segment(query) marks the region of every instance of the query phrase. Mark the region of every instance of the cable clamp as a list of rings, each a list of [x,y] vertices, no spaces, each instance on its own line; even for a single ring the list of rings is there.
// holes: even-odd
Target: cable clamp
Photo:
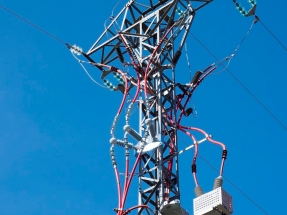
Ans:
[[[227,152],[228,154],[227,150],[223,150],[222,153],[222,159],[227,159]]]

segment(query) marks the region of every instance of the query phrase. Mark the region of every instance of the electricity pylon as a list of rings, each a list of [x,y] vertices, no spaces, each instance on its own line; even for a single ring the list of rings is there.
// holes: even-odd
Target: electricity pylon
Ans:
[[[118,69],[114,67],[107,69],[101,65],[120,65],[126,67],[132,67],[135,73],[129,75],[130,86],[128,90],[129,94],[136,86],[146,95],[142,97],[138,96],[136,101],[139,107],[139,131],[135,132],[130,126],[125,126],[125,132],[129,134],[139,142],[146,143],[142,148],[143,152],[137,151],[141,154],[138,167],[139,173],[138,205],[146,205],[153,209],[155,214],[185,214],[184,210],[179,209],[175,206],[180,200],[178,149],[177,126],[182,116],[187,116],[192,113],[192,108],[185,108],[184,101],[189,98],[189,90],[193,83],[189,85],[182,85],[176,82],[177,73],[175,68],[196,14],[201,8],[209,4],[213,0],[130,0],[116,16],[110,17],[110,23],[99,38],[84,56],[102,72],[101,78],[105,79],[111,73]],[[107,84],[113,91],[127,92],[123,85],[114,86]],[[146,207],[138,207],[138,214],[152,214]],[[170,206],[174,207],[173,211],[169,211]],[[147,153],[150,149],[154,150]]]

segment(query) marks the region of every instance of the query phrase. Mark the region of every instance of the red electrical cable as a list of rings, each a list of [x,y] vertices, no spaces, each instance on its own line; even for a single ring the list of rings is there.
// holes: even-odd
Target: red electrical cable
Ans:
[[[195,165],[196,165],[196,161],[198,154],[198,145],[196,140],[192,134],[188,132],[181,128],[178,129],[183,132],[189,136],[190,137],[191,137],[194,143],[195,148],[194,153],[193,161],[192,164]],[[193,171],[192,173],[193,175],[196,187],[198,187],[198,181],[196,175],[196,171]]]
[[[211,138],[206,132],[198,128],[183,126],[179,126],[179,129],[183,129],[182,128],[190,130],[194,130],[204,134],[207,140],[212,143],[220,146],[223,148],[223,151],[226,151],[226,147],[223,143],[216,141],[212,139]],[[220,176],[222,176],[223,172],[224,165],[226,157],[223,157],[222,160],[220,170]]]
[[[223,148],[224,151],[226,151],[226,147],[223,143],[215,141],[210,138],[207,138],[209,142],[210,141],[212,143],[219,145]],[[221,166],[220,171],[220,176],[224,175],[223,174],[223,171],[225,160],[227,158],[222,158]]]
[[[121,104],[117,113],[117,115],[120,115],[122,111],[127,95],[128,87],[128,81],[126,76],[122,71],[117,68],[112,68],[112,66],[110,66],[103,64],[97,64],[100,66],[108,68],[118,73],[124,78],[125,82],[125,89],[123,98]],[[119,174],[118,169],[117,167],[114,167],[116,178],[118,193],[118,208],[121,209],[122,196],[120,182]],[[126,176],[128,173],[128,166],[129,168],[128,159],[126,162]],[[125,183],[126,185],[126,182]]]
[[[125,41],[122,35],[119,32],[119,35],[126,48],[129,55],[132,61],[134,67],[136,71],[137,79],[137,88],[136,93],[132,101],[132,104],[134,104],[138,96],[140,89],[140,80],[139,73],[138,68],[139,70],[139,64],[138,66],[135,62],[135,60],[131,52],[130,48],[126,42]]]
[[[140,81],[139,72],[135,73],[137,74],[137,88],[136,93],[132,101],[132,104],[134,104],[138,96],[140,89]]]
[[[124,189],[123,189],[125,192],[127,185],[128,178],[129,172],[129,161],[130,160],[126,159],[126,165],[125,176],[124,185]]]
[[[224,175],[223,174],[223,172],[225,160],[223,157],[220,170],[220,176]]]
[[[118,194],[118,208],[120,208],[121,200],[122,202],[121,195],[121,191],[120,182],[118,169],[116,167],[114,168],[115,172],[117,184]]]
[[[150,209],[150,207],[146,205],[137,205],[139,206],[135,206],[123,212],[122,215],[126,215],[132,211],[133,210],[140,208],[146,208]]]
[[[138,154],[138,156],[136,160],[132,170],[129,178],[127,184],[126,188],[123,193],[123,196],[120,208],[123,209],[124,207],[127,195],[132,179],[134,175],[135,170],[138,164],[141,157],[141,154]],[[120,215],[122,214],[117,214]]]
[[[177,123],[180,124],[180,122],[184,113],[184,111],[194,91],[205,78],[217,68],[218,67],[212,67],[210,64],[210,66],[206,68],[203,72],[204,74],[197,82],[193,87],[189,94],[188,93],[188,98],[186,100],[184,106],[183,104],[183,109],[182,109]],[[209,72],[206,72],[207,71]]]
[[[215,144],[219,145],[224,149],[222,150],[226,150],[226,146],[222,143],[217,141],[212,140],[209,136],[207,139],[207,140],[212,143]]]
[[[138,65],[136,65],[135,61],[131,53],[131,51],[128,45],[125,41],[122,35],[120,33],[119,35],[120,37],[125,46],[132,61],[133,65],[136,70],[137,80],[137,89],[134,97],[132,101],[132,104],[134,104],[138,96],[140,89],[140,81],[139,72],[137,71]],[[127,187],[129,187],[128,183],[129,167],[129,161],[127,158],[126,163],[125,179],[124,186],[124,190],[123,192],[125,193],[127,189]],[[122,205],[119,207],[123,208],[123,206]],[[120,203],[122,204],[122,202]],[[124,206],[124,203],[123,204]]]
[[[118,33],[127,50],[128,53],[132,61],[134,68],[137,68],[138,65],[137,65],[133,56],[132,57],[132,53],[131,49],[125,41],[123,37],[120,33],[121,32]]]
[[[168,176],[169,180],[166,180],[166,190],[164,194],[165,201],[168,201],[169,200],[170,188],[170,184],[171,174],[168,173],[167,178]],[[173,137],[170,143],[170,150],[169,154],[172,155],[174,152],[175,151],[174,148],[175,137]],[[173,159],[172,159],[168,161],[168,172],[172,172],[173,163]]]
[[[112,71],[119,73],[124,79],[125,81],[125,89],[123,98],[121,104],[117,113],[119,116],[122,110],[127,96],[128,86],[128,81],[126,76],[120,69],[116,68],[114,69],[117,69]],[[111,69],[114,67],[103,64],[98,64],[98,66],[106,67],[110,69]]]

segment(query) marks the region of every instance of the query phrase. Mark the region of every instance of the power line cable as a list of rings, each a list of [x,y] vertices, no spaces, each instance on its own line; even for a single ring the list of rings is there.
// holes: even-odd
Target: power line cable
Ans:
[[[67,45],[69,44],[65,42],[52,34],[41,28],[33,23],[22,17],[16,13],[1,5],[0,6],[1,8],[6,11],[20,19],[30,25],[42,32],[56,40],[66,45]]]
[[[224,176],[222,177],[229,183],[243,195],[251,202],[257,207],[264,213],[267,215],[269,215],[266,211],[246,194],[239,188],[227,178]],[[206,160],[199,154],[197,155],[207,164],[218,173],[220,172]]]
[[[24,18],[12,11],[1,5],[0,6],[0,7],[8,12],[13,15],[27,23],[35,28],[49,36],[58,41],[66,45],[70,49],[75,49],[75,48],[71,46],[67,43],[50,33],[43,29],[31,22]],[[78,60],[79,63],[82,67],[90,79],[99,86],[104,88],[108,88],[100,84],[94,79],[93,78],[82,64],[83,61],[80,60],[72,53],[74,57]]]
[[[257,101],[272,117],[287,131],[287,127],[270,111],[254,94],[237,78],[227,67],[226,70],[241,86]],[[190,32],[193,37],[197,40],[204,49],[208,52],[218,61],[220,60],[203,44],[195,35]],[[223,65],[221,64],[221,66],[225,66]]]
[[[283,48],[287,51],[286,45],[285,47],[282,42],[275,36],[276,35],[272,33],[271,30],[269,30],[265,24],[261,21],[261,18],[260,20],[258,16],[255,16],[260,22],[263,26],[274,38]]]
[[[227,178],[228,177],[223,176],[224,179],[229,183],[236,189],[245,197],[252,203],[257,207],[264,213],[267,215],[269,215],[264,209],[253,200],[238,187]],[[220,173],[216,168],[199,154],[198,155],[199,157],[214,170],[218,173]],[[186,145],[189,146],[187,143],[180,138],[178,136],[178,139]]]

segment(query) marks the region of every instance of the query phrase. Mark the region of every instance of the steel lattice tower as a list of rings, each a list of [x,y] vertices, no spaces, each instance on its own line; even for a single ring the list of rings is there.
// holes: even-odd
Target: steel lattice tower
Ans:
[[[89,51],[82,54],[100,70],[101,70],[103,79],[109,75],[114,69],[109,70],[101,66],[101,64],[114,65],[121,63],[125,66],[131,66],[139,74],[129,79],[132,82],[137,82],[137,76],[139,79],[143,90],[145,73],[148,73],[146,87],[147,97],[138,99],[139,113],[140,123],[138,132],[146,142],[153,142],[151,135],[147,132],[149,123],[153,123],[154,127],[156,140],[162,143],[153,153],[143,153],[140,159],[139,168],[139,205],[147,205],[155,211],[155,214],[163,214],[162,210],[163,206],[173,201],[180,199],[178,160],[177,124],[172,122],[177,122],[179,117],[183,115],[189,115],[190,111],[185,106],[179,105],[179,101],[182,102],[188,97],[188,87],[180,84],[176,82],[176,75],[175,68],[180,56],[188,34],[197,11],[213,0],[130,0],[119,13],[118,15],[111,17],[111,22]],[[138,208],[138,214],[151,214],[146,208]],[[118,90],[123,92],[123,85],[119,85],[113,89]],[[127,62],[123,59],[132,58],[132,62]],[[179,97],[178,92],[185,96]]]

